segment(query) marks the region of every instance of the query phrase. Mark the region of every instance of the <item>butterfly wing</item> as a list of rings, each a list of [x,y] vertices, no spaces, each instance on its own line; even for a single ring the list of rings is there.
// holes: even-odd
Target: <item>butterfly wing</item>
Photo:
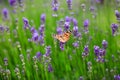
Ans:
[[[59,41],[64,43],[69,40],[70,36],[71,33],[69,32],[64,32],[63,34],[59,35],[54,35],[54,38],[58,39]]]

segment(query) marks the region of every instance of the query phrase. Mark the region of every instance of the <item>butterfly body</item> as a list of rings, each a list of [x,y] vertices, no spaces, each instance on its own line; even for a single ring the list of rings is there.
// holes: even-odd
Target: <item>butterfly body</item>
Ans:
[[[67,31],[61,34],[57,34],[53,36],[53,37],[57,39],[61,42],[65,43],[66,42],[70,39],[71,31]]]

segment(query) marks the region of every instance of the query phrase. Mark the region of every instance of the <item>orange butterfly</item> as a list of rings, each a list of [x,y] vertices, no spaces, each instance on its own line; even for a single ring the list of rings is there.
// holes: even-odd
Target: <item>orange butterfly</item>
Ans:
[[[72,31],[69,30],[65,32],[59,35],[60,34],[57,34],[53,35],[53,37],[59,40],[59,41],[64,43],[68,41],[70,37]]]

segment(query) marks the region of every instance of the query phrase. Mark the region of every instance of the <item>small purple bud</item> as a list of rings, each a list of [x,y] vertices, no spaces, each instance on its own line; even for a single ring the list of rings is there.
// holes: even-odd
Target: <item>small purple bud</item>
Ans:
[[[32,40],[36,42],[36,40],[37,42],[39,37],[38,33],[34,33],[32,37]]]
[[[29,22],[27,18],[23,17],[24,27],[24,29],[28,29],[29,27]]]
[[[44,24],[46,19],[46,15],[44,14],[42,14],[40,20],[41,18],[41,23]]]
[[[71,18],[67,16],[65,18],[65,22],[70,22],[71,20]]]
[[[99,56],[99,46],[94,46],[94,52],[96,56]]]
[[[78,26],[74,26],[73,28],[73,32],[74,36],[76,36],[77,38],[78,32]]]
[[[77,48],[79,47],[79,42],[77,41],[73,43],[73,46]]]
[[[59,46],[60,44],[60,48],[63,52],[64,48],[65,43],[61,42],[60,42]]]
[[[57,27],[57,30],[56,30],[58,34],[62,34],[63,31],[61,27]]]
[[[84,53],[88,54],[89,53],[89,49],[88,45],[85,45],[84,49]]]
[[[72,10],[72,0],[66,0],[66,1],[68,5],[68,9],[71,10]]]
[[[17,2],[17,0],[8,0],[10,5],[13,6],[15,6]]]
[[[78,21],[74,18],[72,19],[74,26],[78,26]]]
[[[114,75],[114,80],[120,80],[120,75]]]
[[[52,65],[50,63],[48,66],[48,71],[51,72],[53,71]]]
[[[44,36],[44,30],[45,26],[43,25],[42,24],[39,28],[40,35],[43,36]]]
[[[37,31],[37,29],[36,31],[34,27],[30,27],[32,28],[30,30],[32,34],[36,33]]]
[[[2,11],[3,16],[3,20],[7,20],[9,18],[8,15],[9,13],[7,8],[4,8]]]
[[[84,22],[84,27],[88,27],[89,25],[89,20],[87,18]]]
[[[38,59],[43,55],[39,52],[36,53],[36,58],[38,58]]]
[[[45,55],[48,56],[50,55],[51,51],[51,46],[47,46],[46,48],[46,52]]]
[[[108,42],[105,40],[103,40],[102,43],[104,49],[106,49],[108,45]]]
[[[117,10],[115,10],[115,13],[117,20],[120,20],[120,12]]]
[[[116,31],[117,33],[118,28],[118,24],[114,24],[114,22],[111,26],[112,31],[112,35],[115,36]]]
[[[58,1],[57,0],[53,0],[52,3],[52,9],[53,11],[57,11],[59,7]]]

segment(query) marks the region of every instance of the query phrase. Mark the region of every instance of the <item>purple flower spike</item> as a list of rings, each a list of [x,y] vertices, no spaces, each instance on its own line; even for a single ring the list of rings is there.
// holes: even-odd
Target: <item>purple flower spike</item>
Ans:
[[[46,52],[45,55],[48,56],[50,55],[51,51],[51,46],[47,46],[46,48]]]
[[[99,46],[94,46],[94,52],[96,56],[99,56]]]
[[[117,10],[115,10],[115,13],[117,20],[120,20],[120,12]]]
[[[76,38],[78,34],[78,26],[74,26],[73,29],[73,33]]]
[[[51,72],[53,71],[52,65],[50,63],[48,66],[48,71]]]
[[[89,33],[88,32],[89,20],[87,18],[84,22],[84,27],[85,33]]]
[[[53,0],[52,3],[52,9],[53,11],[57,11],[59,7],[58,1],[57,0]]]
[[[28,29],[29,27],[29,22],[27,18],[23,17],[24,27],[24,29]]]
[[[108,45],[108,42],[105,40],[103,40],[102,43],[104,49],[106,49]]]
[[[46,19],[46,15],[44,14],[42,14],[40,20],[41,18],[41,23],[44,24]]]
[[[88,45],[85,45],[84,49],[84,53],[88,54],[89,53],[89,49]]]
[[[42,24],[39,28],[40,35],[43,36],[44,36],[44,30],[45,26],[43,25]]]
[[[64,26],[65,30],[69,30],[70,26],[70,24],[71,18],[67,16],[66,15],[65,22]]]
[[[32,37],[32,39],[34,42],[38,41],[39,36],[38,33],[34,33]]]
[[[9,4],[12,6],[15,6],[17,2],[17,0],[9,0]]]
[[[57,27],[57,30],[56,30],[58,34],[62,34],[63,31],[61,27]]]
[[[32,34],[37,33],[37,30],[33,27],[32,26],[30,30]]]
[[[36,53],[36,58],[38,58],[38,59],[43,55],[39,52]]]
[[[3,16],[3,20],[7,20],[9,18],[8,15],[9,13],[7,8],[4,8],[2,11]]]
[[[99,49],[99,56],[105,56],[106,52],[107,51],[103,49]]]
[[[79,42],[77,41],[73,43],[73,46],[77,48],[79,47]]]
[[[72,10],[72,0],[66,0],[68,5],[68,9],[71,10]]]
[[[120,80],[120,75],[114,75],[114,80]]]
[[[61,42],[60,42],[59,46],[60,44],[60,48],[63,52],[64,48],[65,43]]]
[[[118,29],[118,25],[117,24],[113,24],[111,25],[112,31],[112,35],[115,36],[115,32],[116,33]]]
[[[72,19],[74,26],[78,26],[78,22],[74,17],[73,20]]]
[[[88,27],[89,25],[89,20],[87,18],[84,22],[84,27]]]

